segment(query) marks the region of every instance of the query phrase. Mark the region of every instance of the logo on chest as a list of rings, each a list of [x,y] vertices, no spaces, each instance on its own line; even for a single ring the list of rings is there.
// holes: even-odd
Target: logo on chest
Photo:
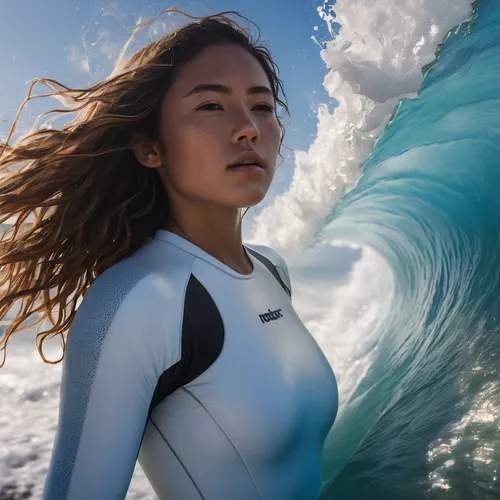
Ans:
[[[283,314],[281,313],[281,309],[279,309],[272,311],[268,308],[268,312],[263,314],[259,314],[259,318],[261,319],[262,323],[266,323],[272,321],[280,319],[278,318],[283,318]]]

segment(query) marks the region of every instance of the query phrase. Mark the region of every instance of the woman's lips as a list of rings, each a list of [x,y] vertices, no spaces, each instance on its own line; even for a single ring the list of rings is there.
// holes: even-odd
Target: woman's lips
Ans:
[[[256,164],[242,164],[234,166],[228,167],[228,170],[238,172],[257,172],[255,173],[261,172],[264,170],[262,167]]]
[[[249,165],[236,165],[228,168],[228,170],[234,172],[255,173],[259,173],[264,172],[264,169],[260,166],[254,163],[253,163]]]

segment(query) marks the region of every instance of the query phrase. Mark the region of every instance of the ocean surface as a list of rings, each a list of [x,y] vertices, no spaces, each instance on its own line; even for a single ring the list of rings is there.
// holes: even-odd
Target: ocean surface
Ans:
[[[356,0],[324,3],[318,14],[331,29],[332,39],[320,47],[329,72],[324,82],[334,104],[319,106],[317,136],[309,151],[296,153],[294,177],[288,189],[255,212],[247,240],[271,245],[284,254],[291,272],[296,309],[325,352],[338,378],[341,409],[325,446],[321,500],[376,499],[491,500],[500,498],[500,5],[499,0]],[[0,372],[0,499],[40,498],[57,422],[60,366],[43,365],[32,342],[33,332],[20,333],[9,348],[7,364]],[[137,465],[127,499],[155,499],[150,486]]]
[[[417,100],[404,100],[368,158],[358,184],[329,215],[324,226],[329,239],[350,239],[374,249],[389,265],[394,289],[389,307],[376,331],[371,333],[376,354],[355,390],[344,401],[343,413],[330,437],[325,468],[326,485],[322,499],[500,499],[500,2],[487,0],[477,3],[473,18],[452,33],[440,49],[438,61],[427,71]]]

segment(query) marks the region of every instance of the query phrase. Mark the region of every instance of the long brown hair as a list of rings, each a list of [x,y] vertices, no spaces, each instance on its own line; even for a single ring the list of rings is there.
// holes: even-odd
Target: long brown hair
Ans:
[[[5,143],[0,144],[0,222],[16,220],[2,235],[0,242],[0,287],[3,293],[0,302],[0,319],[4,319],[13,305],[20,306],[13,320],[1,322],[8,327],[0,341],[0,349],[4,354],[0,368],[4,365],[7,343],[15,331],[35,326],[48,319],[53,326],[36,334],[38,352],[46,363],[57,364],[64,358],[66,332],[74,316],[78,302],[95,279],[112,265],[127,257],[150,240],[167,219],[169,202],[156,170],[142,167],[136,159],[131,146],[132,135],[140,132],[157,139],[160,103],[182,65],[193,59],[208,45],[233,42],[248,50],[259,62],[268,76],[276,103],[289,115],[282,84],[268,47],[259,44],[260,34],[254,39],[250,30],[242,27],[228,16],[234,14],[249,20],[233,11],[197,18],[172,7],[161,13],[177,12],[196,20],[147,45],[132,55],[126,63],[117,65],[111,76],[89,88],[83,89],[70,88],[52,79],[42,78],[33,81],[27,97],[19,110]],[[33,86],[43,83],[50,91],[41,97],[54,97],[67,104],[69,108],[54,110],[49,113],[76,113],[76,117],[59,129],[43,128],[34,131],[10,145],[21,110],[32,98]],[[60,360],[48,361],[43,354],[43,340],[60,335],[63,352]],[[136,26],[131,37],[158,18],[158,16]],[[281,145],[285,134],[285,127],[277,115],[282,134]]]

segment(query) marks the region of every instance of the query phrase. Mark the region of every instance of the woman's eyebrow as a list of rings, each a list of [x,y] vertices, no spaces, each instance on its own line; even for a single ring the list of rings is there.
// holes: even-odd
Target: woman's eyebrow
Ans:
[[[225,94],[232,94],[232,89],[222,84],[216,83],[205,83],[198,85],[188,92],[183,98],[185,98],[194,94],[197,94],[205,92],[217,92]],[[251,86],[247,91],[248,94],[267,94],[273,96],[272,91],[268,87],[264,86]]]

